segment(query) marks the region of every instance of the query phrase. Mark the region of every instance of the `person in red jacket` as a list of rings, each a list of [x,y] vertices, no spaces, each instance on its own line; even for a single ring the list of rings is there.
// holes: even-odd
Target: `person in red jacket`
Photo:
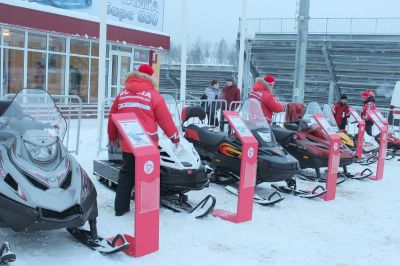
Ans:
[[[373,124],[374,124],[372,120],[367,114],[367,110],[374,110],[376,109],[375,104],[375,95],[373,91],[371,89],[370,91],[366,91],[361,94],[361,98],[363,99],[363,106],[361,116],[365,121],[366,125],[366,131],[369,136],[372,136],[372,130]]]
[[[270,124],[271,120],[272,122],[272,117],[274,113],[278,113],[284,111],[285,105],[280,103],[275,97],[272,92],[273,88],[275,84],[275,77],[271,75],[267,75],[262,78],[257,78],[254,86],[253,87],[253,91],[251,92],[249,97],[259,100],[261,103],[263,114]]]
[[[333,114],[336,122],[340,130],[342,130],[342,131],[346,129],[348,118],[350,115],[349,107],[347,103],[347,97],[346,95],[342,95],[340,101],[334,104],[333,109]]]
[[[158,141],[158,124],[175,145],[176,150],[182,149],[179,145],[179,134],[172,117],[163,98],[156,89],[156,81],[152,78],[153,70],[151,66],[144,64],[139,66],[138,71],[129,73],[125,83],[125,87],[118,95],[115,99],[110,111],[110,117],[115,113],[135,113],[143,126],[145,131],[156,144]],[[131,193],[134,186],[135,159],[128,146],[123,139],[119,137],[118,131],[112,119],[109,119],[108,126],[109,149],[113,150],[117,145],[118,138],[122,152],[123,164],[119,177],[115,200],[115,215],[120,216],[129,211]]]
[[[228,77],[226,85],[222,88],[220,99],[224,100],[228,103],[227,104],[226,110],[235,110],[238,106],[240,104],[232,104],[232,106],[231,107],[231,103],[235,101],[239,102],[240,100],[240,91],[236,84],[234,84],[233,79],[229,78]]]

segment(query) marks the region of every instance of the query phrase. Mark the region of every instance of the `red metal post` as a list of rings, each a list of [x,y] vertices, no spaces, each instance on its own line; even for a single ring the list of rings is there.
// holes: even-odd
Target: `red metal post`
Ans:
[[[118,129],[119,133],[128,144],[135,157],[135,217],[134,228],[135,236],[125,234],[125,238],[131,245],[129,249],[124,252],[131,256],[138,257],[157,251],[159,248],[159,214],[160,192],[160,157],[158,149],[155,145],[145,133],[141,124],[134,113],[118,113],[111,116]]]
[[[362,159],[364,140],[365,130],[365,122],[356,111],[350,108],[350,113],[357,122],[358,124],[358,134],[356,151],[356,155],[359,161],[360,160]]]
[[[248,221],[252,219],[253,205],[253,200],[256,180],[257,164],[257,158],[258,142],[245,124],[242,119],[236,111],[224,111],[224,116],[241,141],[242,145],[242,153],[241,162],[240,179],[238,201],[236,214],[225,210],[215,210],[213,213],[214,216],[219,217],[225,220],[237,223]]]
[[[379,180],[383,179],[384,167],[384,165],[387,153],[388,133],[388,123],[386,120],[378,110],[373,111],[371,110],[367,110],[367,115],[372,119],[374,123],[378,128],[380,132],[380,137],[379,148],[377,166],[376,175],[374,176],[369,177],[369,179],[378,181]]]
[[[326,190],[327,192],[320,197],[326,201],[334,200],[336,195],[336,185],[337,179],[340,160],[340,153],[341,141],[339,136],[337,132],[331,127],[329,123],[326,119],[322,114],[317,114],[313,116],[317,122],[321,127],[323,131],[327,134],[330,140],[330,147],[329,154],[327,175],[326,182]]]

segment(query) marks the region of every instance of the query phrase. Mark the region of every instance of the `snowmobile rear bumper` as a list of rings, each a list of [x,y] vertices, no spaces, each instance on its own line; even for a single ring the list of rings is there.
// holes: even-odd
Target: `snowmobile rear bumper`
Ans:
[[[50,230],[82,226],[89,220],[97,217],[98,213],[96,198],[97,196],[95,191],[92,191],[81,205],[76,205],[62,212],[57,212],[41,208],[33,209],[11,200],[0,194],[0,227],[8,227],[17,232],[22,231]]]
[[[258,178],[257,182],[275,182],[284,181],[292,178],[300,170],[298,161],[290,156],[291,157],[263,156],[259,156],[258,161],[257,174]]]
[[[160,168],[160,172],[161,180],[160,178],[161,193],[168,192],[183,192],[191,190],[200,190],[208,186],[209,183],[204,166],[202,164],[199,169],[181,170],[163,167]],[[94,174],[106,179],[114,183],[118,183],[119,172],[122,165],[120,162],[110,161],[98,161],[94,160]]]
[[[172,190],[177,190],[181,191],[188,190],[200,190],[206,187],[209,183],[204,166],[202,164],[199,169],[182,170],[178,170],[169,168],[161,167],[160,172],[161,170],[161,190],[165,189]]]

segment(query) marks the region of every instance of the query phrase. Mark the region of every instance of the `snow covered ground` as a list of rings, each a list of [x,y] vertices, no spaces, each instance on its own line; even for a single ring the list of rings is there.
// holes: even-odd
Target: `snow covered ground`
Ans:
[[[384,179],[380,181],[348,181],[338,187],[336,200],[327,203],[318,199],[310,200],[287,196],[283,202],[273,207],[254,206],[253,221],[241,224],[233,224],[211,216],[201,220],[197,220],[184,214],[177,214],[161,208],[160,229],[160,251],[141,258],[131,258],[122,253],[109,256],[103,256],[79,244],[64,230],[16,233],[6,229],[0,229],[0,241],[9,241],[18,259],[11,265],[66,265],[126,265],[130,264],[153,265],[399,265],[400,257],[400,213],[399,209],[400,197],[398,190],[400,186],[399,160],[386,161]],[[133,212],[122,217],[114,217],[113,204],[114,192],[98,182],[93,178],[98,192],[99,212],[98,226],[101,235],[110,236],[119,233],[133,233]],[[87,172],[92,173],[92,160],[96,158],[96,120],[83,120],[80,153],[77,158]],[[189,198],[195,202],[210,193],[217,197],[217,207],[234,211],[236,207],[236,197],[226,192],[223,187],[213,185],[204,191],[189,193]],[[264,193],[270,191],[268,184],[261,187]],[[303,187],[312,187],[316,184],[302,182]],[[359,167],[355,166],[350,169],[354,171]],[[105,152],[99,158],[105,158]]]

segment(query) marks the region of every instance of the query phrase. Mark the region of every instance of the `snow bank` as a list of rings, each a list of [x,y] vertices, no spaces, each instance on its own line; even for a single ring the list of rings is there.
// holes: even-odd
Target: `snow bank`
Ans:
[[[398,190],[400,180],[398,172],[400,161],[386,161],[384,179],[380,181],[360,181],[350,180],[337,187],[337,199],[328,203],[318,199],[310,200],[287,196],[283,202],[272,208],[255,205],[252,221],[244,224],[233,224],[210,216],[201,220],[161,209],[160,234],[160,251],[151,255],[135,259],[122,254],[105,257],[79,244],[64,230],[45,232],[33,232],[15,233],[5,229],[0,229],[0,240],[8,240],[17,256],[17,261],[11,265],[56,265],[60,266],[77,265],[115,266],[132,264],[149,265],[308,265],[397,265],[400,258],[400,232],[399,228],[400,214],[399,210],[400,194]],[[133,212],[122,217],[114,217],[113,206],[114,192],[94,180],[98,192],[99,210],[99,232],[106,237],[119,233],[133,233]],[[96,158],[94,131],[96,120],[83,120],[81,144],[81,152],[77,158],[88,172],[92,173],[92,160]],[[190,199],[196,201],[210,193],[217,197],[217,208],[235,210],[236,198],[217,185],[212,185],[205,191],[189,193]],[[266,183],[258,189],[261,194],[272,191]],[[301,182],[301,187],[311,187],[316,184]],[[350,168],[354,172],[359,166]],[[107,154],[100,154],[104,159]]]

